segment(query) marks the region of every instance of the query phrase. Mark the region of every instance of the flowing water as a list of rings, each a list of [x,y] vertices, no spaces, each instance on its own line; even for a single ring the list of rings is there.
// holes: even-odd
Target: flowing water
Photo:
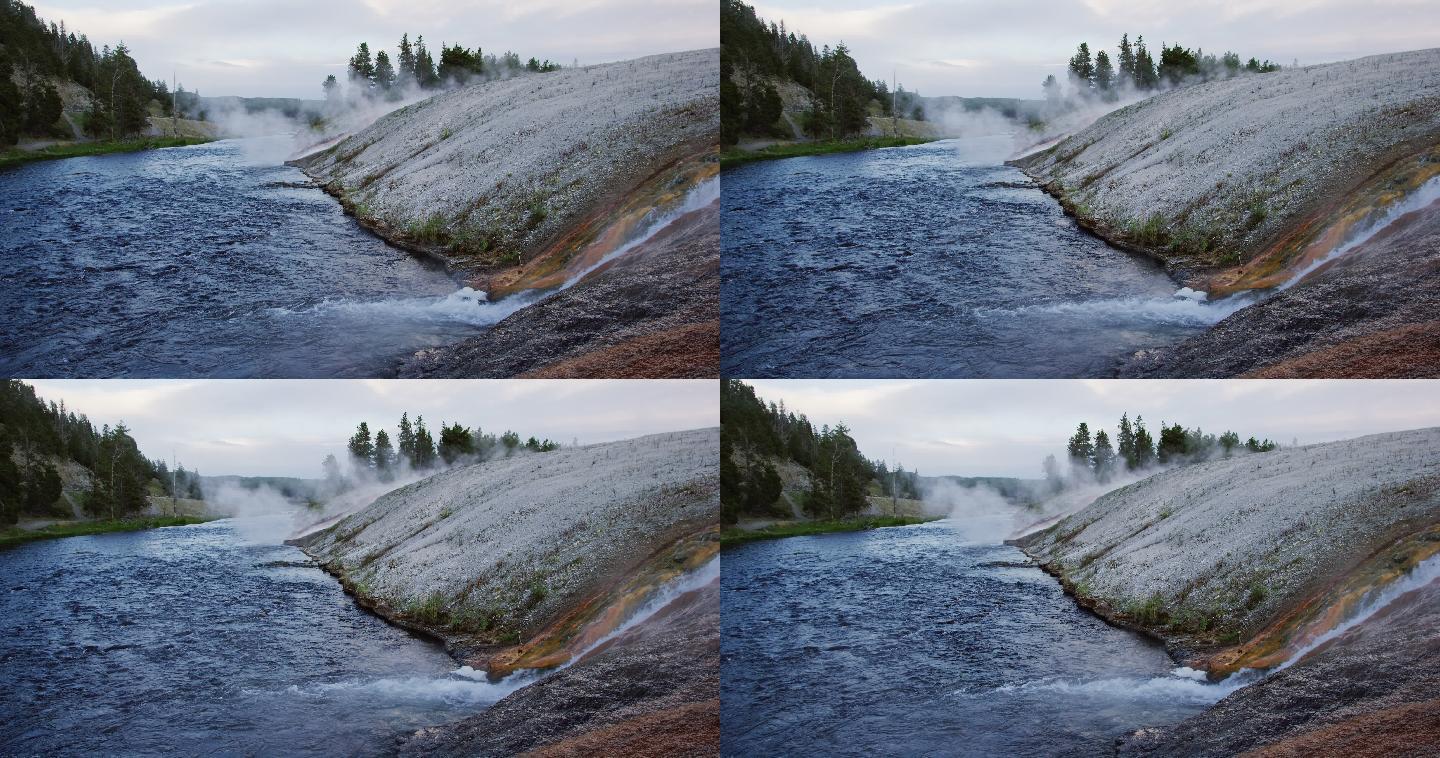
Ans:
[[[196,526],[43,541],[0,552],[0,755],[104,754],[109,755],[368,755],[390,751],[397,735],[478,712],[524,682],[492,684],[468,667],[457,668],[441,648],[391,626],[356,606],[333,578],[309,564],[298,549],[278,544],[285,531],[283,522],[230,519]]]
[[[1065,596],[1054,579],[1028,564],[1019,549],[970,539],[957,521],[942,521],[918,526],[750,543],[725,551],[722,578],[722,753],[726,755],[896,754],[915,755],[1035,756],[1108,754],[1116,737],[1138,728],[1173,723],[1203,710],[1235,687],[1205,683],[1198,672],[1176,667],[1160,647],[1132,633],[1106,625]]]
[[[283,137],[221,141],[197,146],[35,163],[0,174],[0,302],[0,375],[29,377],[206,376],[383,376],[393,374],[400,360],[419,348],[456,342],[505,315],[441,270],[383,242],[343,214],[337,201],[307,183],[300,170],[282,165],[291,141]]]
[[[1179,289],[1155,263],[1115,249],[1077,226],[1053,200],[1017,169],[1002,165],[1010,137],[942,141],[919,146],[753,163],[725,172],[722,205],[722,372],[728,376],[761,377],[1065,377],[1110,375],[1133,351],[1171,344],[1206,328],[1245,304],[1239,301],[1207,303],[1201,294]]]

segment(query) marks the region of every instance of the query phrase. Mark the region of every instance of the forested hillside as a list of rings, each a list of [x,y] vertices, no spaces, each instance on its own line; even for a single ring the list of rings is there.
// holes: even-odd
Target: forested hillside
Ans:
[[[177,494],[181,497],[201,499],[199,474],[179,468],[172,473],[165,462],[147,460],[123,423],[96,429],[87,417],[53,401],[47,402],[37,396],[33,387],[16,380],[6,380],[0,387],[0,525],[14,524],[20,517],[74,516],[73,504],[92,517],[112,519],[136,514],[146,507],[148,495]]]
[[[872,461],[864,458],[843,422],[816,428],[803,413],[798,415],[779,404],[765,402],[756,395],[754,388],[738,380],[728,379],[722,382],[721,407],[721,473],[722,517],[731,524],[743,516],[791,515],[788,510],[776,508],[784,486],[779,467],[797,467],[805,472],[806,480],[798,497],[808,515],[833,519],[850,515],[866,508],[873,487],[879,491],[919,500],[917,476],[898,467],[892,472],[884,461]]]
[[[147,117],[153,112],[170,116],[173,98],[166,82],[143,77],[123,41],[112,49],[106,44],[97,50],[85,34],[66,29],[64,23],[40,19],[33,8],[16,0],[0,0],[0,147],[15,144],[20,137],[71,137],[81,135],[112,140],[140,133],[147,127]]]
[[[766,136],[789,136],[790,130],[781,123],[783,106],[778,87],[790,83],[806,89],[809,102],[800,126],[811,137],[834,139],[865,132],[868,115],[892,116],[892,106],[906,117],[923,118],[914,95],[900,90],[892,94],[886,81],[865,78],[842,41],[832,49],[827,43],[818,49],[806,36],[785,28],[784,24],[758,18],[753,7],[738,0],[723,0],[721,6],[721,100],[722,144],[734,144],[743,135]]]

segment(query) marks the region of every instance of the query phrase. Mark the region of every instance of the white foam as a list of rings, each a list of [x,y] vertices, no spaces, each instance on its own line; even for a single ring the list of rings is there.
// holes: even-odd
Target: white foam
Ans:
[[[490,682],[483,674],[465,665],[443,677],[395,677],[360,681],[352,680],[303,686],[292,685],[285,691],[299,696],[318,699],[336,698],[377,700],[389,703],[397,702],[448,705],[463,705],[492,704],[538,678],[532,675],[507,677],[497,682]]]
[[[1248,683],[1233,676],[1219,683],[1208,682],[1204,673],[1188,667],[1178,667],[1164,676],[1146,678],[1128,677],[1117,677],[1089,680],[1080,680],[1055,677],[1014,685],[1005,685],[993,691],[1004,693],[1049,692],[1063,695],[1096,699],[1197,704],[1206,705],[1216,702]]]
[[[1347,240],[1319,259],[1315,260],[1277,288],[1282,291],[1292,287],[1318,268],[1347,254],[1376,235],[1405,214],[1422,209],[1440,199],[1440,176],[1423,183],[1419,188],[1390,205],[1381,217],[1364,226]]]
[[[337,314],[364,319],[382,319],[389,322],[460,323],[481,327],[492,326],[507,317],[556,293],[574,286],[595,270],[625,255],[652,238],[686,214],[705,207],[720,198],[719,178],[704,181],[686,193],[682,200],[670,207],[650,211],[653,218],[640,233],[617,247],[589,266],[570,277],[560,287],[522,292],[490,302],[486,292],[467,287],[441,297],[402,298],[374,301],[326,300],[311,307],[299,310],[272,308],[269,313],[280,316]]]
[[[1041,314],[1083,318],[1090,321],[1128,322],[1143,321],[1182,325],[1206,326],[1214,324],[1256,301],[1251,297],[1239,295],[1216,301],[1209,301],[1207,293],[1186,287],[1176,291],[1169,299],[1154,297],[1128,297],[1064,302],[1011,309],[976,309],[976,315],[983,317]]]

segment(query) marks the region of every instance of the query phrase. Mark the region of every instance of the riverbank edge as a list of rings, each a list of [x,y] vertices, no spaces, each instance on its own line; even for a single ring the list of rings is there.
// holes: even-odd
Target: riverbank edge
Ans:
[[[574,606],[527,635],[516,629],[507,629],[488,640],[473,632],[457,632],[443,625],[414,618],[403,608],[397,608],[381,598],[371,596],[336,564],[319,559],[307,549],[308,542],[328,530],[322,530],[299,540],[287,540],[286,543],[298,548],[322,570],[336,579],[342,589],[359,607],[394,626],[441,645],[457,664],[489,669],[485,662],[503,657],[508,652],[535,647],[555,635],[555,625],[567,621],[577,629],[603,614],[608,605],[597,602],[611,595],[629,580],[644,573],[648,566],[666,561],[676,550],[690,543],[701,543],[716,532],[712,524],[695,530],[682,529],[680,535],[665,541],[663,546],[641,558],[620,576],[579,600]],[[506,669],[500,675],[512,673]]]
[[[86,142],[52,146],[35,150],[11,148],[0,153],[0,172],[33,162],[118,153],[137,152],[148,150],[188,146],[214,142],[215,138],[185,137],[147,137],[129,140]]]
[[[1061,145],[1057,143],[1049,148],[1005,161],[1004,165],[1017,168],[1060,204],[1063,213],[1074,221],[1080,228],[1111,246],[1157,263],[1177,286],[1194,286],[1222,269],[1217,268],[1183,256],[1168,253],[1162,248],[1143,244],[1130,238],[1126,232],[1103,220],[1086,213],[1084,205],[1073,200],[1058,181],[1048,180],[1030,169],[1032,165],[1057,149]]]
[[[801,522],[792,522],[751,530],[734,527],[723,529],[719,535],[722,548],[756,541],[844,532],[865,531],[880,528],[918,525],[944,519],[938,517],[872,517]]]
[[[828,140],[787,143],[772,145],[756,150],[745,150],[733,146],[720,152],[721,171],[737,166],[759,161],[778,160],[796,157],[853,152],[894,147],[902,147],[929,143],[945,138],[941,137],[866,137],[848,140]]]
[[[49,525],[38,529],[28,530],[10,527],[0,531],[0,550],[39,540],[122,532],[137,531],[176,526],[185,526],[206,523],[216,519],[201,517],[179,517],[167,516],[132,519],[123,519],[92,521],[80,521]]]

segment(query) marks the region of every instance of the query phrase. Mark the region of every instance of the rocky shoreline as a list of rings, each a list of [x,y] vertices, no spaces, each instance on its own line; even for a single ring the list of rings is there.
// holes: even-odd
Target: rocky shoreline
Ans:
[[[1404,234],[1383,233],[1362,241],[1336,262],[1321,266],[1293,287],[1276,292],[1350,240],[1363,237],[1408,197],[1421,195],[1440,170],[1440,48],[1384,55],[1188,86],[1118,109],[1048,149],[1011,161],[1058,201],[1078,224],[1117,247],[1156,259],[1181,284],[1217,297],[1253,292],[1264,302],[1238,310],[1210,331],[1178,345],[1138,354],[1119,371],[1126,377],[1335,376],[1440,376],[1435,339],[1427,339],[1438,271],[1431,254],[1440,238],[1430,218],[1440,213],[1436,204],[1415,208]],[[1416,311],[1401,313],[1394,292],[1403,285]]]
[[[457,661],[498,678],[518,671],[563,668],[513,693],[489,711],[459,723],[432,728],[415,737],[428,753],[513,754],[520,739],[527,750],[574,739],[593,747],[625,744],[653,730],[693,729],[705,734],[713,720],[718,740],[718,581],[687,593],[632,626],[621,626],[667,588],[715,561],[718,554],[718,429],[704,429],[513,457],[457,467],[387,493],[369,505],[320,530],[291,541],[337,579],[358,604],[390,622],[443,644]],[[550,731],[537,732],[527,713],[557,697],[565,717],[546,722]],[[590,704],[583,713],[568,713],[577,697]],[[479,732],[465,726],[472,722],[486,724]]]
[[[436,262],[492,300],[530,291],[542,294],[575,277],[602,278],[594,263],[640,234],[655,211],[671,207],[718,172],[719,96],[708,83],[718,76],[718,49],[669,54],[470,85],[396,110],[334,145],[293,161],[365,228],[408,252]],[[719,256],[717,211],[714,236],[697,229],[690,245],[641,245],[625,258],[651,247],[650,258],[674,256],[668,263],[632,261],[626,286],[598,282],[593,298],[562,292],[544,316],[519,311],[505,319],[499,335],[415,355],[404,362],[407,376],[713,377],[718,371],[718,275],[706,275]]]
[[[1440,550],[1440,429],[1422,429],[1224,459],[1169,470],[1111,492],[1048,528],[1011,541],[1060,582],[1077,603],[1108,622],[1161,641],[1177,663],[1225,677],[1241,670],[1281,669],[1233,692],[1205,713],[1166,729],[1146,729],[1119,740],[1121,754],[1230,755],[1262,748],[1275,755],[1306,754],[1327,739],[1364,741],[1357,735],[1378,734],[1376,745],[1395,745],[1383,735],[1397,713],[1434,714],[1433,683],[1440,674],[1440,651],[1430,634],[1440,607],[1440,588],[1433,581],[1375,608],[1378,592],[1413,574],[1427,577]]]

